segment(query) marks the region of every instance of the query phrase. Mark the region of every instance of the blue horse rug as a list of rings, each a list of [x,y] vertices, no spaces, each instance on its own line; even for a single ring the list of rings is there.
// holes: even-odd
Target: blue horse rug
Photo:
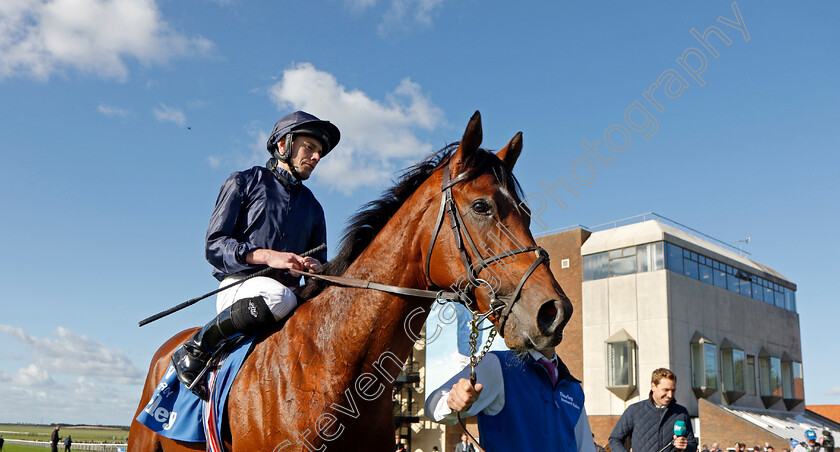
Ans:
[[[170,363],[164,376],[156,388],[146,407],[141,411],[136,420],[160,435],[178,441],[206,443],[207,450],[213,452],[224,452],[221,438],[221,431],[227,397],[231,386],[242,364],[250,351],[255,337],[253,336],[241,340],[229,353],[223,354],[215,369],[205,374],[209,395],[206,401],[201,399],[181,384],[177,377],[174,366]]]

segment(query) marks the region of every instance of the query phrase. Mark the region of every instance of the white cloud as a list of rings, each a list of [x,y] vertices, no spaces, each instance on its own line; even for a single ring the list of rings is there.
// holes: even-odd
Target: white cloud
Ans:
[[[30,364],[28,367],[19,369],[15,375],[11,377],[9,381],[13,384],[20,386],[34,387],[37,386],[51,386],[55,384],[55,382],[46,370],[40,368],[34,364]]]
[[[100,342],[83,335],[78,335],[63,327],[58,327],[53,333],[53,338],[38,338],[25,333],[22,329],[0,324],[0,331],[24,344],[30,350],[35,363],[27,368],[25,372],[16,374],[11,377],[13,382],[23,382],[26,377],[33,381],[45,381],[50,377],[45,373],[48,371],[54,374],[72,375],[96,378],[102,381],[123,384],[141,384],[145,374],[131,362],[124,352],[109,348]],[[44,373],[38,373],[43,369]]]
[[[836,386],[831,388],[826,392],[826,395],[833,396],[840,396],[840,386]]]
[[[216,156],[209,156],[207,157],[208,163],[211,168],[215,169],[220,167],[222,160],[220,157]]]
[[[139,403],[141,387],[114,386],[95,383],[83,377],[66,383],[40,387],[24,387],[4,384],[0,386],[0,397],[3,401],[3,410],[0,414],[0,422],[48,423],[53,422],[99,424],[111,425],[116,424],[128,425]]]
[[[394,171],[433,151],[433,147],[419,139],[414,132],[418,129],[432,130],[443,121],[443,113],[422,94],[420,86],[407,78],[382,102],[374,100],[362,91],[348,89],[338,83],[335,77],[328,73],[318,70],[308,63],[302,63],[283,72],[283,79],[269,89],[271,98],[281,110],[304,110],[338,125],[343,135],[337,149],[323,160],[314,174],[320,183],[349,194],[361,186],[378,186],[389,180]]]
[[[357,11],[361,11],[367,8],[374,6],[377,0],[344,0],[345,6],[353,10]]]
[[[118,107],[110,106],[102,104],[97,107],[98,111],[106,116],[114,116],[125,117],[130,114],[130,110],[125,109]]]
[[[172,30],[162,18],[154,0],[3,0],[0,4],[0,79],[13,76],[29,76],[46,81],[52,74],[69,68],[103,77],[124,81],[128,75],[127,60],[132,59],[144,64],[162,63],[176,56],[193,55],[206,55],[213,49],[213,43],[202,37],[187,37]]]
[[[387,35],[399,31],[407,31],[418,25],[428,27],[432,25],[434,10],[440,6],[444,0],[392,0],[386,3],[386,9],[382,16],[382,20],[378,27],[380,35]],[[377,4],[376,0],[344,0],[345,7],[359,13],[372,8]]]
[[[186,122],[186,117],[182,110],[162,104],[161,103],[160,108],[154,108],[153,111],[155,116],[158,121],[167,122],[172,122],[179,125],[183,126]]]
[[[105,424],[130,424],[132,414],[138,405],[145,373],[132,364],[122,351],[109,348],[100,342],[84,335],[79,335],[65,328],[59,327],[48,337],[39,337],[28,334],[23,329],[6,325],[0,325],[0,332],[23,344],[23,348],[30,362],[11,374],[0,371],[0,398],[3,402],[3,409],[0,413],[0,422],[63,422]],[[0,361],[0,365],[8,365],[8,361]]]
[[[190,109],[196,110],[197,109],[201,109],[206,107],[210,105],[210,101],[200,100],[193,100],[188,103],[187,106]]]
[[[383,16],[383,21],[378,28],[381,34],[387,34],[396,30],[409,28],[414,22],[426,26],[431,26],[433,10],[441,4],[444,0],[393,0],[390,7]]]

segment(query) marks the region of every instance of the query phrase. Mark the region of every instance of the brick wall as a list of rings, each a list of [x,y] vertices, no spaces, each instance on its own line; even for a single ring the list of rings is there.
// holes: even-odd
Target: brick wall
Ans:
[[[609,436],[621,416],[615,415],[590,415],[589,418],[590,427],[595,437],[595,443],[608,449]],[[629,451],[629,443],[628,446],[627,444]]]
[[[735,442],[744,442],[749,450],[756,445],[763,446],[766,441],[778,451],[789,444],[788,439],[773,434],[727,411],[711,402],[701,398],[698,402],[700,424],[701,444],[706,444],[711,447],[712,443],[719,442],[722,450],[733,446]]]
[[[581,229],[577,229],[539,238],[535,241],[549,253],[551,270],[566,295],[570,300],[573,306],[574,312],[564,331],[564,339],[556,348],[557,353],[569,369],[572,375],[583,381],[582,332],[582,293],[583,265],[580,248],[591,233]],[[565,258],[569,260],[569,268],[562,268],[562,262]]]
[[[445,428],[445,442],[440,449],[441,452],[449,452],[454,451],[455,446],[461,441],[461,435],[465,433],[459,423],[454,425],[447,425]],[[477,418],[474,416],[463,420],[468,431],[477,439],[481,441],[478,433]],[[471,442],[473,440],[467,440]]]

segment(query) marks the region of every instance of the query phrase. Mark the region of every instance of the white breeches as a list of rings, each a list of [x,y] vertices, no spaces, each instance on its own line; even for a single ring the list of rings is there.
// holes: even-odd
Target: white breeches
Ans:
[[[218,313],[229,307],[237,300],[259,296],[263,297],[276,320],[286,317],[295,307],[297,303],[297,298],[290,288],[271,278],[265,277],[255,277],[222,292],[217,295],[216,309]],[[245,278],[242,276],[229,276],[220,283],[220,287],[226,286]]]

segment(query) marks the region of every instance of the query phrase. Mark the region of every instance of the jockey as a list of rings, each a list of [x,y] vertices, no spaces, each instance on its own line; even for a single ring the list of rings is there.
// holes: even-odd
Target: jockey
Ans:
[[[267,149],[271,156],[266,165],[231,174],[221,188],[206,236],[206,258],[215,268],[213,274],[221,283],[220,287],[226,286],[268,266],[273,268],[319,271],[327,256],[325,249],[311,257],[300,257],[302,253],[326,243],[326,225],[323,209],[310,190],[301,183],[309,177],[320,160],[332,150],[340,139],[339,128],[301,110],[287,115],[277,121],[267,142]],[[225,341],[240,334],[258,333],[269,328],[288,315],[298,304],[293,289],[299,286],[300,278],[279,272],[277,277],[255,277],[220,293],[217,299],[217,316],[174,352],[171,359],[180,381],[201,397],[205,395],[203,384],[195,382],[211,357]]]

